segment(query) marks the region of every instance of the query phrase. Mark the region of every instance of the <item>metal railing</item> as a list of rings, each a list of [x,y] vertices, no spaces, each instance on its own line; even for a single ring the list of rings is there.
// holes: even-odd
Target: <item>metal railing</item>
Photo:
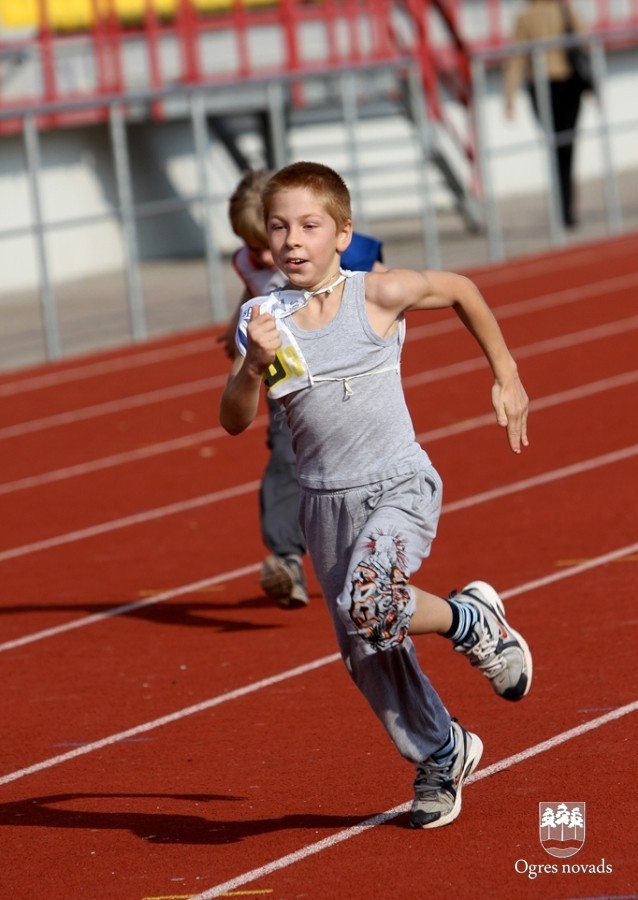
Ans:
[[[43,332],[47,359],[57,359],[65,352],[60,335],[55,281],[52,275],[51,237],[62,231],[114,220],[120,231],[131,340],[142,341],[148,336],[147,312],[142,281],[139,242],[139,225],[150,217],[171,215],[197,206],[207,278],[210,315],[214,322],[227,318],[227,304],[224,288],[224,250],[214,222],[217,215],[226,218],[226,207],[232,184],[216,192],[209,181],[210,162],[216,151],[209,129],[209,116],[222,109],[225,114],[240,112],[238,88],[222,93],[204,83],[171,86],[31,105],[20,110],[0,108],[0,124],[18,116],[30,202],[29,223],[0,230],[0,242],[23,238],[34,241]],[[492,169],[504,159],[536,149],[544,156],[547,174],[550,243],[558,247],[566,240],[558,207],[557,177],[553,150],[567,135],[554,137],[549,125],[549,97],[544,58],[546,47],[584,40],[564,38],[532,45],[512,45],[477,51],[471,57],[472,77],[470,113],[475,116],[482,194],[477,194],[492,260],[506,257],[500,199]],[[286,134],[289,100],[296,90],[304,91],[313,77],[331,86],[328,93],[335,98],[344,133],[343,167],[355,198],[364,196],[363,180],[369,173],[361,161],[357,135],[360,123],[362,86],[380,73],[391,74],[401,106],[416,135],[414,161],[418,211],[427,266],[437,268],[440,261],[437,210],[427,169],[433,153],[433,125],[423,93],[423,73],[418,60],[410,56],[372,65],[349,65],[326,71],[321,64],[302,73],[281,74],[264,84],[262,78],[244,80],[243,87],[257,97],[268,119],[272,148],[271,164],[277,167],[290,161]],[[42,195],[42,121],[78,117],[105,121],[116,189],[116,203],[108,212],[82,216],[47,215]],[[195,188],[176,197],[135,201],[128,136],[132,111],[176,104],[180,104],[191,135]],[[525,142],[499,144],[484,116],[498,67],[511,55],[529,51],[534,61],[534,79],[545,127]],[[610,121],[607,101],[608,41],[620,37],[638,47],[638,28],[587,37],[599,86],[596,127],[581,129],[579,139],[599,142],[608,231],[615,234],[624,227],[613,158],[612,135],[621,131],[633,134],[638,127],[635,115],[619,123]]]
[[[128,92],[144,88],[159,89],[175,84],[201,84],[232,85],[239,81],[305,72],[309,69],[329,71],[349,64],[357,66],[401,59],[407,50],[395,29],[395,17],[407,10],[412,26],[402,37],[412,44],[419,40],[418,27],[440,0],[407,0],[395,4],[392,0],[369,0],[364,4],[351,0],[323,0],[309,3],[302,0],[280,0],[264,6],[249,0],[238,0],[200,9],[188,0],[173,3],[170,15],[160,16],[152,0],[139,4],[140,15],[129,23],[117,14],[117,0],[90,4],[91,20],[79,31],[58,31],[48,16],[48,4],[40,4],[42,18],[36,31],[15,40],[0,40],[0,93],[0,108],[23,108],[28,105]],[[166,112],[159,100],[150,112],[160,120]],[[40,127],[59,127],[65,119],[41,120]],[[17,82],[15,68],[31,69],[30,75]],[[4,129],[11,127],[11,119],[5,119]]]
[[[224,249],[213,220],[221,215],[226,220],[228,198],[235,184],[229,184],[226,190],[213,192],[207,176],[215,148],[210,136],[208,117],[215,108],[215,99],[204,85],[184,86],[64,103],[43,104],[24,112],[21,120],[25,167],[30,197],[30,224],[0,229],[0,243],[16,239],[31,239],[34,243],[44,341],[48,360],[63,356],[55,282],[52,276],[52,237],[60,231],[90,227],[105,221],[116,221],[120,231],[131,340],[142,341],[148,337],[147,313],[142,282],[138,234],[141,223],[151,217],[171,215],[198,207],[205,258],[211,321],[224,321],[229,313],[224,287]],[[110,211],[83,216],[64,217],[57,208],[55,217],[46,217],[42,196],[42,135],[37,128],[38,117],[70,114],[95,107],[107,120],[109,150],[117,197]],[[187,124],[192,137],[192,159],[197,181],[195,190],[170,197],[136,202],[127,130],[130,124],[124,110],[136,105],[178,99],[187,106]],[[424,229],[424,250],[434,263],[438,260],[430,182],[424,175],[428,163],[430,126],[426,118],[420,75],[414,63],[407,59],[389,66],[365,67],[354,73],[350,67],[321,77],[332,84],[331,93],[341,98],[339,113],[345,137],[342,150],[343,170],[355,198],[363,196],[362,179],[373,174],[358,162],[357,128],[360,114],[358,79],[367,83],[379,72],[392,73],[404,95],[400,100],[415,129],[415,179],[418,184],[420,214]],[[286,97],[295,86],[304,88],[306,75],[273,80],[266,86],[256,81],[254,90],[261,93],[271,129],[283,139],[282,124],[286,118]],[[273,140],[274,168],[289,162],[286,141]],[[0,111],[0,119],[16,112]],[[383,166],[392,166],[389,158]]]

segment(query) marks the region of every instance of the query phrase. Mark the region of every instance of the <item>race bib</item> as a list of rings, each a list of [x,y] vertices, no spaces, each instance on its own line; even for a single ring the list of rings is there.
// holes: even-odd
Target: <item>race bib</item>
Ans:
[[[309,301],[303,292],[291,290],[280,290],[267,295],[253,298],[242,305],[236,335],[236,345],[240,353],[245,357],[247,348],[247,327],[250,320],[252,307],[258,305],[261,312],[267,312],[275,318],[282,344],[276,353],[276,358],[263,377],[269,396],[276,399],[311,385],[312,381],[304,357],[294,336],[285,322],[285,318],[304,306]]]

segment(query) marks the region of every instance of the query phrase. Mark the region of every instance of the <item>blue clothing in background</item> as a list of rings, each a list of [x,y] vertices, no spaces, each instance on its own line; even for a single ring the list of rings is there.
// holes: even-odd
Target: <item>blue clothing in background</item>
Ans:
[[[351,243],[341,256],[341,264],[343,268],[353,271],[371,271],[376,261],[377,262],[383,263],[382,254],[382,242],[375,238],[355,231],[352,235]]]

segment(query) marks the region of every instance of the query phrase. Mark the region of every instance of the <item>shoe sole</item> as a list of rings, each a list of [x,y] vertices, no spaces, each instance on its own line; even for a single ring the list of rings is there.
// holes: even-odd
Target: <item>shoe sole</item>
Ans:
[[[300,608],[308,604],[308,595],[294,583],[293,577],[283,561],[273,555],[267,557],[262,564],[260,574],[260,585],[265,594],[271,599],[275,600],[280,607],[284,609]]]
[[[274,556],[269,556],[263,561],[260,572],[260,584],[264,592],[273,599],[277,599],[288,594],[292,588],[292,578],[290,573],[282,561]]]
[[[304,592],[293,589],[289,594],[275,598],[278,606],[283,609],[298,609],[307,606],[309,603],[308,595]]]
[[[459,778],[455,800],[452,808],[449,813],[432,822],[421,825],[410,820],[410,827],[423,830],[442,827],[447,825],[454,821],[460,814],[462,806],[462,788],[465,781],[474,771],[478,765],[482,756],[484,748],[483,744],[479,736],[465,730],[466,740],[468,740],[467,755],[464,769]]]
[[[520,633],[511,627],[505,618],[505,608],[502,600],[493,587],[484,581],[474,581],[464,587],[459,595],[469,595],[476,601],[488,607],[496,616],[499,621],[510,635],[520,644],[525,660],[527,676],[527,682],[524,692],[518,697],[512,698],[506,696],[503,698],[516,701],[521,699],[528,694],[531,687],[533,674],[533,664],[531,652],[527,643]],[[472,588],[479,592],[478,598],[472,594]]]

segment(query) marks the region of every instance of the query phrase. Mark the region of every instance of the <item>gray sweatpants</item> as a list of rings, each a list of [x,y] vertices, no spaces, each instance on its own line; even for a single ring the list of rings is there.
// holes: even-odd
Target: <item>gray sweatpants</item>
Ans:
[[[270,454],[259,490],[261,534],[263,542],[270,552],[278,556],[296,555],[303,556],[306,551],[305,542],[298,523],[299,492],[296,470],[296,461],[292,446],[292,440],[290,431],[279,403],[267,396],[269,418],[267,444]]]
[[[441,511],[442,481],[433,466],[425,464],[419,472],[350,490],[330,492],[301,489],[300,520],[312,562],[333,621],[340,651],[349,672],[389,734],[401,755],[415,764],[427,758],[444,744],[449,735],[450,715],[419,665],[414,646],[406,631],[415,604],[408,582],[429,553]]]

